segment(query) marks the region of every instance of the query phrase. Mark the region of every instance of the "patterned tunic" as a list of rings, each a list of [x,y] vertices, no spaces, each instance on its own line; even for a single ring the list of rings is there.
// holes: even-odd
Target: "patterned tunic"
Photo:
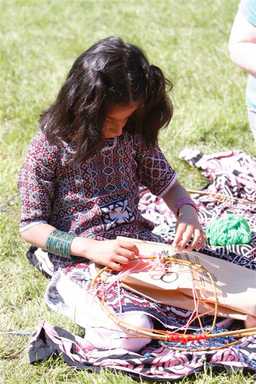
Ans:
[[[50,145],[43,133],[39,132],[30,145],[19,179],[19,186],[22,202],[21,231],[37,223],[48,223],[61,230],[81,236],[99,239],[114,238],[119,235],[149,239],[155,239],[151,233],[154,225],[142,216],[138,208],[139,196],[139,185],[144,185],[155,195],[162,196],[171,188],[177,176],[168,163],[158,146],[149,148],[144,144],[141,136],[126,133],[120,137],[105,140],[103,149],[89,159],[80,164],[70,162],[74,149],[65,142],[62,146]]]

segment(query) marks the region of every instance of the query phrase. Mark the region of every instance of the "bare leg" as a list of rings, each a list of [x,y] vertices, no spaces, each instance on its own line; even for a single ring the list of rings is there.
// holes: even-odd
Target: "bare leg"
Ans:
[[[134,337],[130,334],[126,332],[116,325],[112,326],[112,328],[108,328],[104,326],[104,322],[102,322],[102,325],[97,327],[92,326],[86,328],[86,332],[85,339],[97,348],[102,349],[123,349],[136,352],[143,348],[145,346],[151,341],[151,337]],[[131,311],[123,314],[119,316],[129,324],[133,326],[145,328],[149,330],[153,328],[153,323],[150,317],[143,313],[138,311]]]
[[[255,140],[256,140],[256,112],[251,110],[248,110],[248,116],[249,124],[250,128]]]
[[[251,328],[256,327],[256,317],[254,316],[248,315],[246,320],[245,321],[245,328]]]

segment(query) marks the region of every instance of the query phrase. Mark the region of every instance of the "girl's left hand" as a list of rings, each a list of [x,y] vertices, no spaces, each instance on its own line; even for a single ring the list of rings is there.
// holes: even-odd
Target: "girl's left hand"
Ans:
[[[185,205],[180,208],[179,215],[177,219],[176,235],[173,244],[174,247],[181,251],[185,249],[189,251],[193,249],[199,250],[205,246],[205,236],[200,224],[198,220],[197,212],[195,208],[189,205]]]

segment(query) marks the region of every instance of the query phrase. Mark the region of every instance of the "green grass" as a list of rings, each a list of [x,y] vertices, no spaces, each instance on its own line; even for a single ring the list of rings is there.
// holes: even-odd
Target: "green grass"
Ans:
[[[186,187],[202,187],[205,183],[198,171],[192,170],[177,157],[184,146],[197,148],[206,153],[236,148],[255,155],[256,151],[248,127],[244,99],[245,75],[230,62],[227,50],[228,36],[238,0],[203,0],[130,0],[124,1],[104,0],[79,1],[57,0],[48,1],[16,0],[0,0],[0,21],[1,27],[0,70],[0,234],[0,330],[34,330],[40,320],[44,319],[78,333],[80,329],[62,317],[48,311],[42,300],[47,281],[27,263],[25,256],[26,246],[20,239],[18,231],[19,213],[19,200],[16,187],[17,177],[28,142],[35,133],[40,112],[52,102],[72,62],[83,50],[99,39],[111,35],[117,35],[144,48],[151,61],[160,66],[174,83],[172,95],[175,107],[174,118],[169,128],[162,132],[160,142],[166,155],[178,172],[181,180]],[[26,349],[28,338],[0,334],[0,376],[5,384],[28,383],[133,383],[130,377],[109,373],[91,374],[71,369],[60,360],[50,361],[34,366],[28,364]],[[237,373],[216,375],[207,370],[193,379],[187,379],[182,382],[207,383],[254,383],[253,377],[244,377]]]

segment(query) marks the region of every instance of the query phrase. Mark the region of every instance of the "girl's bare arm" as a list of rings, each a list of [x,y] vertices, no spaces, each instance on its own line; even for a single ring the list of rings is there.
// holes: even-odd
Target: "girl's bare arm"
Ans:
[[[99,241],[82,237],[75,237],[72,242],[71,247],[71,255],[76,256],[83,257],[98,264],[106,266],[114,270],[120,270],[122,265],[128,263],[132,259],[138,255],[138,250],[136,246],[128,242],[121,240],[109,240]],[[39,223],[21,232],[22,238],[29,243],[34,245],[39,248],[45,249],[46,245],[47,239],[51,233],[55,228],[48,224]]]

